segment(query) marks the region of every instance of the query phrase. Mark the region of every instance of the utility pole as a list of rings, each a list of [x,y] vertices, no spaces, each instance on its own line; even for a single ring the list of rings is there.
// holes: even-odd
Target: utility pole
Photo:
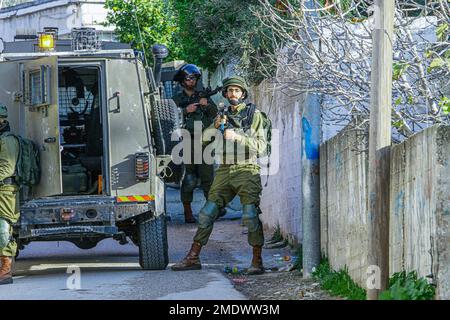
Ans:
[[[314,267],[319,265],[321,256],[320,251],[320,181],[319,170],[320,166],[319,159],[320,131],[320,125],[321,117],[320,110],[321,103],[318,94],[308,93],[302,116],[302,209],[303,231],[303,249],[302,253],[303,259],[303,278],[310,278]]]
[[[389,273],[389,208],[390,170],[391,122],[392,74],[392,53],[393,25],[395,9],[395,0],[375,0],[374,7],[374,19],[371,81],[369,148],[368,202],[368,236],[369,242],[368,261],[367,300],[378,300],[379,293],[387,288]]]
[[[312,92],[308,92],[302,113],[302,209],[303,239],[302,243],[303,273],[303,278],[309,278],[314,268],[319,265],[321,256],[320,231],[320,181],[319,170],[320,166],[319,159],[319,150],[321,134],[321,102],[320,96]],[[307,19],[315,19],[318,14],[312,10],[305,14]],[[314,2],[310,0],[304,2],[306,8],[311,9],[315,8]],[[311,27],[310,33],[312,41],[316,41],[316,37]],[[309,50],[307,47],[303,50]]]

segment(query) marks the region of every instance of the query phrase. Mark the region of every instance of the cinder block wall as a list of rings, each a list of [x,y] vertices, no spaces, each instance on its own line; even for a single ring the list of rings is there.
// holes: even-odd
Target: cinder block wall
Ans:
[[[393,146],[391,156],[390,223],[390,273],[417,270],[419,277],[432,276],[437,288],[437,298],[450,299],[450,130],[450,126],[434,126],[419,133],[399,145]],[[351,150],[356,143],[356,133],[341,133],[321,146],[321,248],[328,257],[333,268],[337,269],[347,266],[350,274],[356,282],[365,288],[367,262],[366,258],[368,246],[367,229],[367,157],[365,153],[357,153]]]
[[[279,224],[282,234],[294,244],[302,241],[301,182],[301,113],[304,96],[291,97],[278,91],[274,91],[266,81],[256,87],[252,88],[251,99],[261,110],[267,113],[272,121],[273,128],[272,151],[272,169],[278,168],[276,174],[269,176],[268,184],[264,187],[268,177],[263,173],[262,177],[263,190],[261,204],[262,214],[261,219],[265,225],[274,228]]]
[[[321,232],[321,245],[322,251],[329,259],[331,265],[336,270],[347,267],[350,275],[356,282],[363,286],[366,278],[365,273],[367,269],[368,232],[367,219],[367,190],[366,175],[367,157],[366,153],[352,151],[358,149],[363,150],[364,148],[358,140],[355,132],[341,133],[320,146],[320,190],[321,204],[320,208]]]
[[[392,147],[390,205],[390,273],[406,270],[416,270],[421,277],[433,276],[433,280],[438,286],[438,296],[443,299],[450,299],[450,126],[434,126],[412,137],[403,143]]]

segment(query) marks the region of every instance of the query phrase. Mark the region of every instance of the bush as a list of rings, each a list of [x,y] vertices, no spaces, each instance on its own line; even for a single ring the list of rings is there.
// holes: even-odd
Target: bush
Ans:
[[[396,273],[389,279],[389,289],[381,293],[380,298],[382,300],[430,300],[434,299],[435,293],[435,288],[431,285],[427,283],[426,279],[423,278],[419,279],[417,277],[417,273],[414,271],[407,273],[404,271]]]
[[[351,278],[348,273],[347,267],[338,271],[335,271],[331,269],[329,262],[327,258],[323,257],[321,262],[312,274],[314,279],[318,280],[321,284],[321,288],[336,296],[340,296],[345,297],[350,300],[366,300],[366,294],[365,290],[358,286]]]

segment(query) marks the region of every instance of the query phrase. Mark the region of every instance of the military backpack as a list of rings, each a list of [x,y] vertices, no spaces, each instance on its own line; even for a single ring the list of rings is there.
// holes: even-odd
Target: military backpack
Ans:
[[[25,185],[30,187],[39,183],[41,175],[40,162],[40,154],[38,148],[34,142],[28,139],[22,137],[18,135],[9,134],[17,139],[19,146],[19,153],[15,171],[15,182],[21,186]]]

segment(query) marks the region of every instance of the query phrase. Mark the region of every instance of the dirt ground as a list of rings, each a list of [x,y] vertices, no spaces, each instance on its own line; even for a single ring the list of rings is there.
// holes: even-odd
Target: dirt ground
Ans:
[[[239,215],[228,215],[216,221],[213,232],[207,245],[202,249],[201,260],[203,267],[219,270],[227,276],[234,287],[250,300],[332,300],[337,299],[319,288],[319,284],[313,280],[304,280],[299,271],[281,271],[289,268],[296,258],[292,249],[287,246],[283,248],[269,249],[263,249],[263,259],[266,273],[262,275],[255,275],[249,276],[244,274],[245,269],[249,267],[252,256],[252,250],[247,241],[247,229],[242,225]],[[181,213],[174,215],[169,223],[169,248],[172,247],[171,263],[179,260],[184,256],[173,252],[186,252],[189,248],[196,229],[196,224],[184,224]],[[266,239],[270,239],[272,234],[270,230],[265,230]]]
[[[271,272],[256,276],[242,276],[228,275],[235,288],[251,300],[335,300],[338,298],[332,296],[320,289],[319,284],[313,280],[308,280],[302,279],[301,273],[297,271],[292,271],[290,272]]]
[[[243,242],[245,243],[246,231],[242,225],[239,225],[241,231],[233,239],[234,244],[233,248],[228,247],[234,257],[239,257],[240,261],[245,260],[245,263],[238,264],[238,273],[233,273],[233,270],[224,270],[224,272],[233,284],[233,286],[251,300],[334,300],[338,299],[321,290],[318,282],[311,279],[303,279],[300,271],[296,269],[289,271],[294,263],[296,258],[294,250],[287,246],[281,248],[263,249],[263,261],[266,271],[263,275],[245,275],[245,269],[249,266],[251,259],[251,250],[246,250],[246,256],[239,252]],[[271,230],[265,230],[266,242],[272,234]]]

